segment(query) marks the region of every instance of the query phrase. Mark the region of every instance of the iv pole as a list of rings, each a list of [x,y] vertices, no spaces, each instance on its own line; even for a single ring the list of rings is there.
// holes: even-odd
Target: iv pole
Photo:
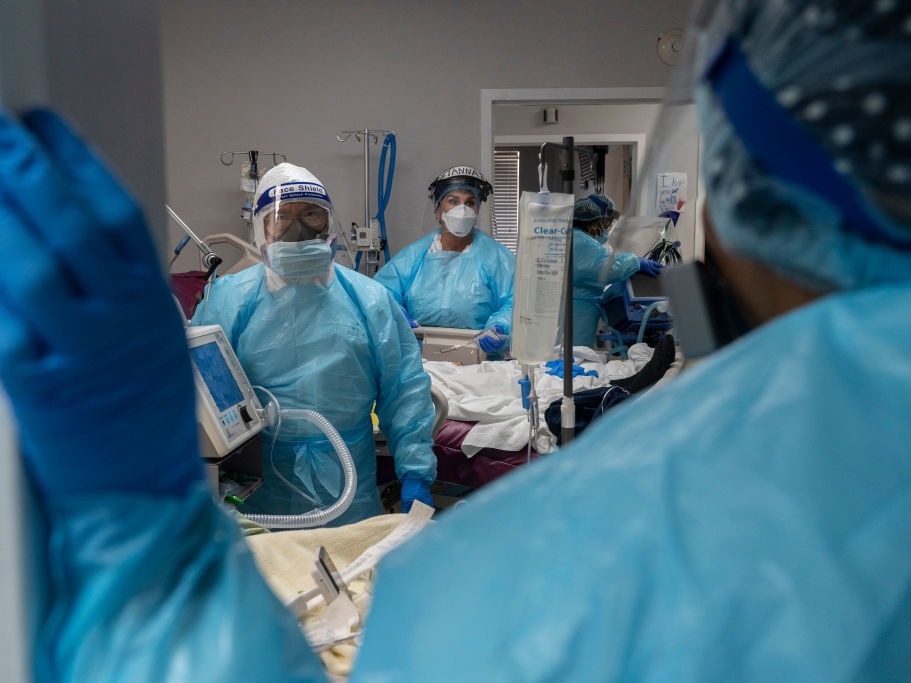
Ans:
[[[575,428],[575,412],[572,383],[573,343],[573,231],[572,220],[567,238],[567,250],[565,262],[563,346],[564,354],[564,397],[561,406],[561,442],[564,447],[573,440]],[[561,171],[562,191],[570,195],[574,194],[574,137],[563,137],[562,147],[566,153],[564,167]]]
[[[372,233],[371,227],[369,195],[370,189],[370,160],[369,143],[372,138],[375,145],[379,139],[379,134],[395,135],[395,131],[370,129],[364,129],[343,131],[338,129],[336,138],[340,142],[346,142],[353,135],[357,141],[363,141],[364,171],[364,208],[363,239],[354,238],[358,249],[358,256],[354,267],[356,271],[360,261],[360,253],[366,250],[368,269],[372,264],[378,267],[380,250],[384,250],[388,261],[388,250],[385,246],[386,236],[382,234],[379,249],[362,249],[366,236]],[[353,224],[354,230],[357,234],[357,225]]]
[[[564,447],[573,440],[575,429],[575,411],[572,382],[573,348],[572,342],[573,336],[573,231],[572,220],[567,235],[564,281],[563,326],[563,381],[564,391],[561,406],[561,446]],[[561,170],[562,192],[570,195],[574,194],[574,137],[568,136],[563,138],[562,144],[546,142],[541,147],[539,157],[547,147],[557,147],[565,152],[563,169]]]

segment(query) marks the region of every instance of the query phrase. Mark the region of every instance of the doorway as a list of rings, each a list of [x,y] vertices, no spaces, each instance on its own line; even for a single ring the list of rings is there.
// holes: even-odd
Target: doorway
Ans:
[[[481,90],[481,171],[488,178],[494,178],[495,150],[500,146],[540,145],[545,141],[560,143],[565,136],[573,136],[575,146],[632,144],[630,156],[630,187],[642,187],[642,195],[633,202],[625,195],[621,208],[636,204],[643,209],[656,201],[656,177],[637,183],[637,175],[642,172],[646,146],[652,127],[658,118],[665,88],[558,88],[552,89]],[[662,172],[679,172],[690,178],[688,210],[682,214],[676,230],[685,257],[689,258],[702,253],[701,213],[701,190],[698,179],[699,137],[683,142],[676,151],[672,167],[658,169]],[[481,227],[491,230],[491,206],[480,218]],[[556,191],[562,188],[549,183],[549,189]],[[686,110],[684,116],[694,116],[694,111]],[[578,197],[578,167],[575,192]]]

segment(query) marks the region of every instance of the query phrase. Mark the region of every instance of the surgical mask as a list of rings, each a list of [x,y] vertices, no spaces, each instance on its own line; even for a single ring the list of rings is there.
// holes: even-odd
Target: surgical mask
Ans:
[[[602,231],[591,236],[602,245],[607,241],[608,236],[607,231]]]
[[[291,280],[308,279],[325,277],[331,266],[333,251],[332,245],[325,240],[309,240],[301,242],[275,242],[267,245],[266,252],[270,269],[283,278]]]
[[[459,237],[463,237],[469,234],[476,224],[477,216],[475,211],[465,204],[460,205],[444,213],[442,218],[446,228],[454,235]]]

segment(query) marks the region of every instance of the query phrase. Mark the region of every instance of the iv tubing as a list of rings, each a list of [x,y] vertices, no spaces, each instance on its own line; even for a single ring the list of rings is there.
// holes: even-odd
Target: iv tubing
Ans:
[[[529,425],[529,439],[526,456],[526,463],[530,463],[532,443],[537,433],[539,425],[538,396],[535,390],[534,366],[524,366],[525,374],[529,379],[529,393],[528,397],[529,403],[528,413]]]
[[[316,411],[305,409],[284,410],[295,418],[304,418],[317,426],[326,436],[337,452],[343,469],[345,485],[339,498],[329,506],[298,515],[275,515],[255,514],[245,515],[246,518],[257,524],[273,529],[288,529],[324,526],[338,517],[346,511],[353,500],[357,483],[357,473],[349,450],[336,429],[326,418]],[[269,392],[261,387],[256,387],[268,393],[278,407],[277,399]]]

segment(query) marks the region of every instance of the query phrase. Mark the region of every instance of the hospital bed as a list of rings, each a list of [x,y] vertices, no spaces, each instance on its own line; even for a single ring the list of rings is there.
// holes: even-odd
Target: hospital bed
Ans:
[[[447,417],[434,431],[433,449],[438,461],[438,479],[433,489],[435,496],[460,498],[500,477],[557,448],[557,436],[548,429],[543,417],[546,408],[555,401],[562,400],[563,378],[546,374],[544,366],[538,369],[536,388],[539,394],[540,421],[533,435],[526,411],[522,408],[519,381],[521,369],[515,360],[495,361],[481,359],[469,345],[458,350],[462,353],[455,362],[440,359],[440,345],[463,342],[477,334],[474,330],[442,331],[424,328],[422,349],[425,370],[431,377],[433,392],[446,397]],[[611,380],[635,375],[651,359],[653,349],[646,344],[633,342],[626,350],[623,360],[608,360],[601,354],[585,347],[576,347],[573,352],[576,364],[599,374],[573,377],[573,393],[607,386]],[[378,484],[382,487],[394,482],[395,478],[392,460],[383,442],[378,449]],[[387,509],[393,509],[396,501],[395,489],[390,489]],[[427,339],[438,340],[428,349]]]
[[[539,455],[557,449],[557,438],[544,425],[543,414],[549,404],[563,395],[562,379],[539,372],[538,390],[541,419],[537,432],[529,439],[530,428],[526,411],[522,409],[518,380],[521,372],[515,361],[490,361],[473,340],[478,330],[420,327],[414,331],[421,345],[425,369],[431,377],[437,417],[433,448],[438,460],[438,480],[433,493],[442,498],[459,498],[522,466]],[[635,374],[648,360],[648,356],[632,354],[630,361],[626,356],[637,340],[627,336],[623,345],[623,360],[605,364],[593,350],[580,347],[575,355],[579,364],[599,372],[599,378],[577,377],[573,382],[574,392],[607,385],[610,380]],[[398,485],[385,437],[377,429],[377,484],[384,492],[388,510],[396,510]],[[202,272],[171,275],[171,285],[187,316],[191,316],[205,283]],[[630,288],[624,302],[628,324],[623,330],[640,328],[645,301]],[[251,246],[230,235],[223,239],[217,235],[209,240],[216,244],[229,243],[239,248],[244,256],[228,269],[233,272],[244,259],[258,259]],[[655,322],[649,312],[648,323]],[[665,314],[660,323],[669,322]]]
[[[233,274],[245,269],[262,261],[259,251],[251,244],[234,235],[227,233],[217,233],[206,238],[206,243],[211,247],[218,247],[217,252],[225,267],[219,267],[218,275]],[[187,319],[191,318],[196,306],[201,299],[208,279],[208,273],[202,269],[169,274],[170,287]]]

